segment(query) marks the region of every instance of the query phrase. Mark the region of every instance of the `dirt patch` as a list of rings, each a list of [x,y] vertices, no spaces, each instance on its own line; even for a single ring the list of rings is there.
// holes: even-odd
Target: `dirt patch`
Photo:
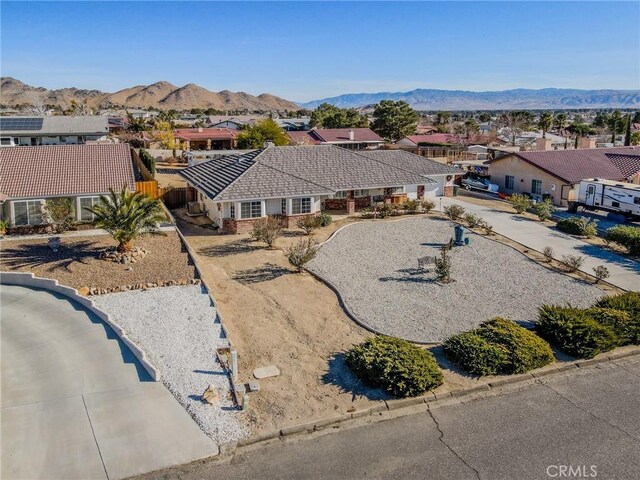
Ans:
[[[14,241],[6,240],[1,243],[0,260],[0,269],[4,271],[26,271],[40,277],[58,279],[62,284],[78,288],[83,287],[112,288],[117,286],[141,283],[154,283],[194,279],[194,267],[189,262],[188,255],[177,234],[173,232],[166,235],[146,235],[135,241],[135,245],[150,252],[144,259],[131,265],[132,270],[127,270],[130,266],[109,261],[98,259],[99,253],[116,244],[110,235],[62,237],[61,246],[56,253],[47,246],[47,239],[40,239]]]

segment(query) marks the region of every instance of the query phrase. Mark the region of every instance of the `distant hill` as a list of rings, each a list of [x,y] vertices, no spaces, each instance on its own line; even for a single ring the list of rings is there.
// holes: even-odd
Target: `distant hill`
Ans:
[[[258,96],[253,96],[243,92],[234,93],[227,90],[220,92],[213,92],[194,84],[177,87],[166,81],[157,82],[151,85],[140,85],[124,89],[114,93],[73,88],[50,90],[40,87],[33,87],[11,77],[1,77],[0,103],[11,106],[16,105],[33,104],[35,98],[40,98],[43,104],[60,106],[64,109],[70,106],[71,100],[84,101],[92,108],[108,108],[112,107],[174,109],[181,110],[196,108],[214,108],[220,110],[275,111],[296,110],[300,107],[293,102],[265,93]]]
[[[312,109],[325,102],[340,107],[362,107],[375,104],[382,100],[404,100],[417,110],[489,110],[512,109],[562,109],[585,108],[633,108],[640,107],[640,90],[587,90],[547,88],[538,90],[528,89],[518,89],[480,92],[453,90],[418,89],[407,92],[389,92],[348,94],[301,103],[302,107]]]

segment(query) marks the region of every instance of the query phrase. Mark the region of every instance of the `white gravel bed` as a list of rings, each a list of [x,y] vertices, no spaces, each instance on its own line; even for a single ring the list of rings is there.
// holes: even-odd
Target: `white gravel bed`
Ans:
[[[418,342],[441,342],[453,334],[473,328],[488,319],[500,316],[527,323],[536,319],[538,307],[544,304],[570,304],[581,307],[589,305],[604,294],[599,288],[546,268],[532,261],[512,248],[465,230],[471,241],[470,246],[454,247],[451,253],[453,283],[441,284],[434,281],[435,274],[419,272],[417,258],[438,255],[440,246],[454,236],[453,222],[426,218],[410,218],[396,221],[363,222],[345,228],[322,246],[317,257],[307,266],[310,270],[332,283],[340,292],[344,302],[359,321],[382,333]]]
[[[239,440],[248,436],[249,432],[238,416],[239,412],[234,406],[229,396],[230,390],[229,380],[216,357],[216,348],[229,347],[228,341],[223,337],[220,324],[216,319],[216,312],[209,297],[200,285],[187,285],[156,288],[101,295],[92,297],[97,306],[109,314],[146,353],[151,361],[161,371],[161,380],[205,432],[218,444]],[[221,403],[212,406],[202,403],[199,398],[209,384],[213,384],[221,396]]]

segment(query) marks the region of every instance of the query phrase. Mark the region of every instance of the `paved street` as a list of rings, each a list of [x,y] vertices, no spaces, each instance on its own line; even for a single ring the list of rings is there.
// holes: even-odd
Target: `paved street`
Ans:
[[[547,378],[531,386],[499,395],[436,408],[429,412],[425,405],[408,416],[348,428],[344,426],[324,434],[304,435],[285,441],[276,440],[270,444],[237,452],[230,459],[196,463],[141,476],[137,480],[164,479],[198,480],[209,479],[379,479],[394,478],[439,480],[490,479],[520,480],[559,478],[560,466],[586,469],[589,474],[593,465],[599,479],[635,479],[640,477],[640,359],[617,362]]]
[[[593,274],[593,267],[604,265],[609,269],[611,276],[607,282],[628,290],[640,290],[640,263],[593,245],[589,244],[571,236],[545,226],[539,222],[514,214],[497,211],[490,206],[483,206],[465,201],[463,196],[456,198],[442,198],[442,207],[453,204],[458,204],[470,212],[478,215],[494,226],[494,231],[503,235],[525,246],[540,252],[547,246],[552,247],[558,260],[565,255],[579,255],[585,257],[584,263],[580,270],[589,274]]]
[[[217,452],[217,448],[161,383],[154,382],[128,349],[106,325],[79,305],[49,292],[21,287],[2,285],[0,292],[1,312],[2,391],[1,430],[2,437],[1,476],[2,480],[23,479],[117,479],[212,455]]]

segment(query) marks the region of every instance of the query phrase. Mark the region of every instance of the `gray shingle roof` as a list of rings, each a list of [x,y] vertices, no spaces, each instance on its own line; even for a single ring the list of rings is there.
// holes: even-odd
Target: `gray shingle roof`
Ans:
[[[243,155],[233,155],[193,166],[179,172],[185,179],[215,200],[237,200],[313,194],[329,194],[341,190],[362,189],[433,183],[427,175],[463,173],[457,169],[438,164],[406,152],[387,156],[382,160],[362,153],[328,145],[318,146],[271,147]]]
[[[459,168],[432,160],[403,150],[365,150],[358,153],[388,164],[409,170],[417,172],[424,175],[448,175],[463,174],[464,172]]]
[[[105,116],[56,116],[32,117],[33,118],[43,118],[42,128],[37,130],[15,130],[3,129],[1,133],[7,136],[15,135],[16,136],[24,135],[29,136],[41,136],[52,135],[99,134],[104,135],[108,134],[108,118]],[[7,119],[14,118],[23,118],[21,117],[2,117]]]

